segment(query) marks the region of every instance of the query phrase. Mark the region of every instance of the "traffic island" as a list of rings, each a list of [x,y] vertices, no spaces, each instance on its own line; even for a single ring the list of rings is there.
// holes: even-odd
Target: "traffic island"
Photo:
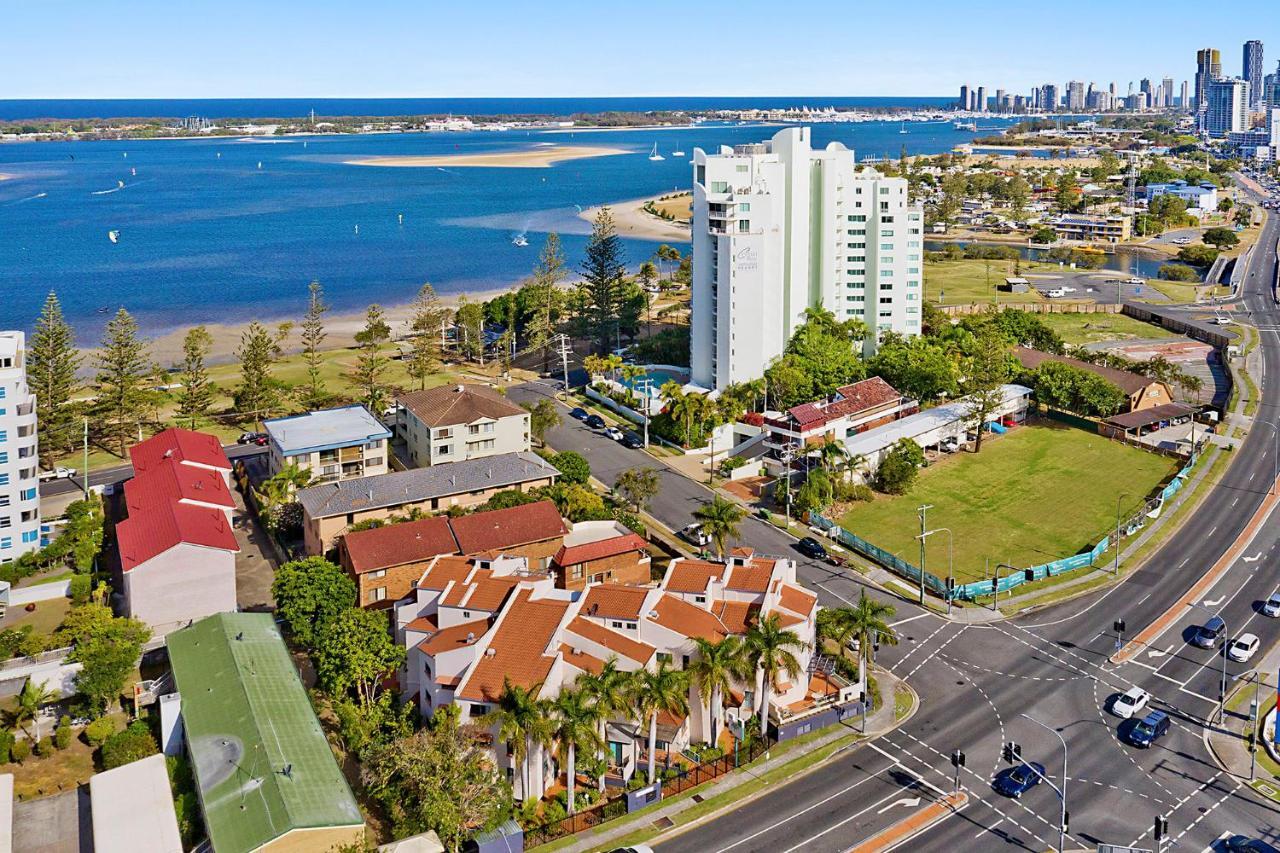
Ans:
[[[938,823],[963,809],[968,804],[968,795],[963,792],[949,794],[924,806],[902,820],[853,847],[848,853],[878,853],[894,849],[931,828]]]

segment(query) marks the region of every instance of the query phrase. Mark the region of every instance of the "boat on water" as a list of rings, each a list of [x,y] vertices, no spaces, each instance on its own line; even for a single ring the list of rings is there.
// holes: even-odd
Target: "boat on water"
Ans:
[[[528,241],[525,234],[521,233],[514,236],[511,241],[514,246],[521,247],[528,247]]]
[[[965,131],[976,132],[977,128],[975,122],[963,122],[957,121],[953,123],[953,129],[960,131]]]
[[[683,157],[687,154],[682,150],[673,150],[671,153],[673,157]]]
[[[906,127],[904,121],[900,127],[899,134],[908,134],[909,132]]]
[[[658,146],[655,141],[652,151],[648,158],[651,161],[662,161],[666,159],[658,151]]]
[[[117,188],[122,190],[125,186],[125,182],[122,180],[118,180],[117,183]]]
[[[131,176],[136,176],[136,168],[131,168]]]
[[[109,230],[107,235],[110,242],[114,244],[118,243],[120,231],[116,230]]]

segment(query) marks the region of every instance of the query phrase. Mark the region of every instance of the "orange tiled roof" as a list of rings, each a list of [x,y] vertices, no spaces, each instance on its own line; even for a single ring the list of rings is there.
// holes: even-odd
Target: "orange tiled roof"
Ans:
[[[726,588],[730,589],[762,593],[767,591],[774,566],[774,561],[758,559],[753,559],[745,565],[734,566],[731,571],[726,582]]]
[[[561,566],[570,566],[637,551],[642,555],[649,546],[647,541],[634,533],[621,535],[573,546],[562,545],[554,556],[555,563]]]
[[[685,593],[705,592],[710,579],[721,577],[725,569],[723,564],[703,560],[680,559],[672,561],[664,587],[667,591]]]
[[[575,617],[567,626],[568,630],[584,639],[594,642],[639,663],[647,663],[657,650],[649,644],[637,641],[581,617]]]
[[[580,611],[580,615],[598,618],[610,618],[635,620],[639,618],[644,601],[650,590],[646,588],[619,584],[604,583],[590,586]]]
[[[755,623],[759,609],[759,605],[748,602],[725,600],[712,601],[711,611],[724,625],[729,634],[746,634],[751,625]]]
[[[561,643],[560,650],[566,663],[580,670],[597,676],[603,669],[605,662],[600,659],[581,651],[575,653],[571,645]]]
[[[523,589],[518,591],[490,642],[485,654],[481,656],[457,691],[457,697],[487,702],[496,702],[501,694],[505,680],[526,689],[531,689],[543,683],[554,661],[546,651],[570,602],[551,599],[530,600],[531,590]]]
[[[441,653],[474,644],[489,629],[489,622],[485,618],[441,629],[431,635],[418,644],[417,648],[423,652],[433,656]]]
[[[653,609],[656,614],[651,620],[655,623],[684,636],[701,638],[713,642],[723,639],[729,632],[721,621],[710,612],[671,595],[663,595]]]
[[[799,614],[807,616],[812,610],[817,600],[814,594],[790,584],[782,584],[779,600],[779,606]]]
[[[443,606],[472,608],[492,612],[497,611],[510,593],[519,583],[519,578],[511,576],[494,576],[492,570],[476,569],[466,581],[455,584],[439,603]]]
[[[779,617],[779,626],[783,628],[787,628],[802,624],[807,620],[805,618],[787,612],[774,610],[771,614]]]
[[[427,615],[422,615],[414,619],[405,625],[406,630],[425,632],[434,632],[438,630],[438,626],[435,619],[431,616]]]
[[[450,581],[460,582],[466,579],[473,567],[467,558],[458,556],[442,556],[435,559],[423,575],[416,586],[420,589],[433,590],[444,590]]]

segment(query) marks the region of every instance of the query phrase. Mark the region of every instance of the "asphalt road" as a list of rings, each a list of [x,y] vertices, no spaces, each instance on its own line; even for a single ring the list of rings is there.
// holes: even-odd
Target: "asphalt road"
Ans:
[[[94,486],[119,483],[134,476],[132,466],[127,464],[92,471],[89,475],[89,485]],[[39,492],[41,497],[50,497],[84,490],[84,478],[82,473],[73,478],[40,483]],[[233,444],[224,446],[224,450],[231,461],[241,458],[266,453],[266,448],[254,445],[244,445]]]
[[[1280,843],[1280,809],[1219,769],[1205,746],[1202,729],[1217,707],[1220,656],[1186,645],[1187,632],[1212,612],[1221,612],[1233,637],[1246,629],[1261,636],[1264,649],[1280,639],[1280,621],[1258,616],[1257,605],[1280,582],[1279,525],[1271,518],[1241,558],[1201,601],[1206,610],[1191,612],[1130,662],[1116,667],[1107,660],[1117,646],[1111,623],[1121,617],[1134,632],[1165,612],[1234,542],[1272,485],[1276,462],[1274,434],[1260,422],[1276,423],[1280,350],[1280,317],[1272,297],[1280,222],[1273,216],[1264,231],[1243,290],[1240,316],[1262,329],[1264,405],[1230,468],[1197,511],[1143,569],[1117,587],[1019,619],[988,626],[963,626],[896,601],[900,646],[882,648],[878,661],[909,681],[923,699],[918,713],[896,732],[854,750],[797,781],[774,788],[762,800],[655,845],[663,852],[843,850],[908,814],[915,796],[925,800],[953,784],[949,753],[959,747],[968,756],[961,780],[971,797],[970,806],[911,841],[912,851],[1015,849],[1041,851],[1057,845],[1059,800],[1049,785],[1041,784],[1016,801],[994,794],[990,779],[1002,768],[1001,745],[1013,739],[1060,784],[1066,741],[1070,847],[1091,848],[1101,843],[1155,848],[1150,835],[1154,816],[1164,815],[1178,850],[1213,850],[1224,833],[1245,833]],[[611,484],[618,471],[644,463],[660,468],[663,486],[651,512],[674,529],[684,525],[710,492],[647,458],[568,420],[548,437],[553,447],[583,451],[600,479]],[[1170,734],[1145,751],[1119,741],[1121,722],[1107,711],[1114,696],[1136,683],[1153,695],[1153,707],[1169,711],[1175,721]],[[801,559],[798,572],[828,606],[855,597],[862,584],[836,570]],[[788,537],[754,518],[743,525],[742,540],[763,552],[795,555]],[[511,396],[549,393],[549,388],[528,385]],[[1229,677],[1246,667],[1229,663]]]

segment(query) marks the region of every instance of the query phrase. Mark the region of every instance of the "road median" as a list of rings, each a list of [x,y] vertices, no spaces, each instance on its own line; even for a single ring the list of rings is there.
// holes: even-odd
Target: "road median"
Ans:
[[[965,792],[950,793],[939,800],[934,801],[868,839],[849,849],[846,853],[882,853],[899,847],[953,814],[957,813],[967,805],[968,796]]]

